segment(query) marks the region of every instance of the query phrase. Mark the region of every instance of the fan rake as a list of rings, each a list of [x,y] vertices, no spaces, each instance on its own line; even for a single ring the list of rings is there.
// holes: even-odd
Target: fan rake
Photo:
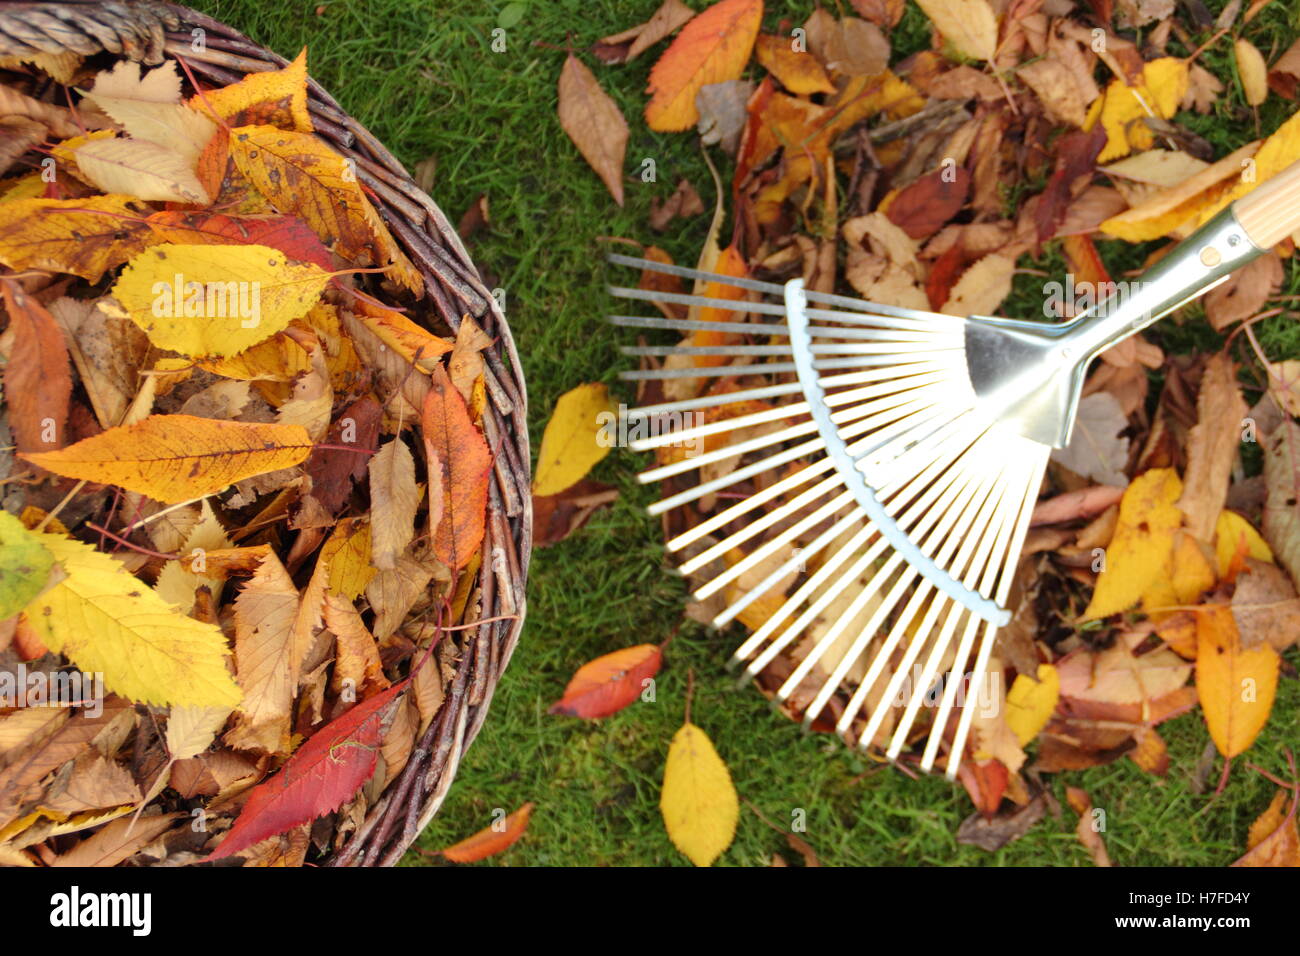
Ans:
[[[925,738],[918,766],[929,772],[942,754],[947,775],[957,773],[978,708],[965,698],[982,692],[998,629],[1011,618],[1006,607],[1022,545],[1051,451],[1068,444],[1086,368],[1100,352],[1202,293],[1300,225],[1300,168],[1297,164],[1226,209],[1177,247],[1128,290],[1070,321],[1054,325],[971,315],[966,319],[805,290],[799,278],[780,285],[612,254],[610,262],[695,281],[696,294],[612,286],[616,297],[689,307],[689,318],[612,315],[614,324],[687,333],[686,344],[623,347],[630,356],[679,357],[680,366],[624,372],[629,381],[735,378],[753,385],[628,410],[622,426],[643,435],[628,444],[636,452],[703,445],[701,454],[668,456],[638,477],[643,483],[664,482],[698,469],[700,481],[651,505],[656,516],[718,495],[732,502],[667,541],[668,551],[685,555],[678,569],[696,581],[695,600],[721,596],[727,605],[711,622],[720,628],[745,615],[753,630],[733,654],[746,679],[756,677],[783,654],[796,661],[774,696],[802,713],[805,726],[829,723],[850,745],[881,749],[890,761]],[[701,308],[730,313],[723,322],[697,318]],[[700,332],[723,344],[692,344]],[[923,706],[932,716],[927,726],[917,720]]]

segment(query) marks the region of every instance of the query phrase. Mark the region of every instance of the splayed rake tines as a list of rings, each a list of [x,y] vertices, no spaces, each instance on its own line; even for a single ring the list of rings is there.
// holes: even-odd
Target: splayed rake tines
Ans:
[[[702,481],[658,500],[649,510],[658,515],[720,493],[743,494],[666,542],[669,552],[684,552],[678,571],[693,577],[725,560],[726,565],[693,588],[695,601],[725,595],[728,603],[712,622],[723,628],[770,594],[781,595],[779,605],[737,649],[731,661],[751,679],[797,648],[802,655],[774,692],[778,704],[800,695],[806,727],[833,708],[837,733],[864,748],[889,729],[887,757],[897,757],[920,713],[915,703],[942,675],[944,665],[961,666],[984,651],[978,632],[984,621],[959,600],[964,590],[990,606],[1006,559],[1008,509],[1016,499],[998,484],[1005,444],[978,415],[966,371],[962,319],[818,293],[804,293],[807,302],[793,330],[786,287],[753,279],[738,280],[622,255],[611,261],[695,281],[697,292],[713,283],[734,285],[745,298],[611,286],[615,297],[688,308],[687,318],[612,316],[613,323],[663,332],[727,334],[735,339],[718,344],[642,344],[621,349],[630,358],[691,359],[689,366],[623,372],[628,381],[733,379],[741,388],[627,409],[624,418],[650,427],[628,443],[636,452],[709,445],[708,450],[651,466],[637,476],[642,483],[663,482],[697,470]],[[955,738],[961,726],[948,727],[957,698],[945,693],[935,710],[923,765],[930,769],[944,735]],[[891,723],[889,705],[915,668],[923,681]],[[725,406],[748,402],[765,404],[729,417],[716,417]],[[864,512],[859,481],[879,504],[876,518]],[[709,478],[709,468],[735,458],[739,463],[727,473]],[[702,309],[717,309],[731,321],[696,318]],[[898,548],[898,534],[907,535],[911,551]],[[946,769],[955,773],[957,754],[953,751]],[[766,473],[780,477],[754,485]],[[935,574],[952,580],[936,586]]]

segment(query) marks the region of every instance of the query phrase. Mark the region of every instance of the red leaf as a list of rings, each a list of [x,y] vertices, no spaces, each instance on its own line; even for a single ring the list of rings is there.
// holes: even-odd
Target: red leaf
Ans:
[[[337,447],[314,449],[305,466],[306,472],[312,479],[311,492],[320,502],[326,513],[336,515],[350,493],[353,483],[366,473],[370,455],[365,452],[372,452],[377,448],[382,410],[376,400],[369,396],[363,396],[341,412],[327,434],[324,444],[335,446],[354,445],[357,451],[341,450]]]
[[[550,714],[563,714],[589,719],[598,719],[611,715],[632,703],[642,691],[643,681],[659,672],[662,662],[662,654],[659,645],[641,644],[598,657],[584,665],[576,672],[566,688],[563,698],[550,708]]]
[[[0,282],[13,333],[13,343],[4,372],[4,393],[9,406],[9,419],[19,452],[45,452],[64,447],[66,443],[65,431],[72,385],[67,349],[63,335],[52,315],[16,282]]]
[[[501,852],[516,842],[526,830],[534,804],[529,801],[504,819],[500,827],[495,823],[468,838],[440,851],[445,858],[456,863],[468,863],[478,861]]]
[[[996,812],[1006,789],[1009,779],[1007,769],[999,760],[993,759],[981,764],[973,760],[962,763],[959,767],[958,776],[979,812],[990,819]]]
[[[163,241],[185,244],[258,244],[277,249],[296,261],[312,263],[327,271],[334,269],[330,253],[302,219],[289,215],[233,217],[204,210],[190,211],[178,210],[153,213],[145,221]]]
[[[956,242],[935,261],[926,280],[926,293],[932,309],[939,310],[949,299],[953,286],[970,261],[961,242]]]
[[[233,855],[256,843],[337,809],[357,792],[374,772],[379,751],[385,707],[408,684],[405,680],[359,704],[318,731],[303,744],[277,773],[253,789],[234,825],[220,845],[204,862],[209,862]]]
[[[439,560],[455,571],[467,566],[483,540],[491,456],[483,436],[473,423],[465,404],[443,366],[438,364],[433,371],[422,411],[422,428],[426,444],[431,447],[441,468],[444,509],[434,533],[434,551]]]
[[[966,201],[972,177],[963,166],[939,168],[921,177],[898,193],[888,207],[886,214],[890,221],[902,228],[912,239],[924,239],[933,234],[956,215]]]
[[[1106,143],[1106,131],[1099,122],[1092,131],[1086,133],[1077,131],[1066,134],[1057,141],[1055,169],[1040,198],[1034,213],[1037,239],[1041,243],[1054,237],[1077,191],[1091,182],[1095,171],[1096,160]]]

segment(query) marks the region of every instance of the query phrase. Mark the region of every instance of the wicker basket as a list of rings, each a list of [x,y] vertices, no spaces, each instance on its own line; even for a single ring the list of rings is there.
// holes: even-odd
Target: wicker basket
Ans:
[[[353,159],[359,180],[371,191],[374,204],[406,254],[425,277],[427,308],[456,330],[465,314],[472,315],[497,344],[485,352],[487,401],[482,427],[494,457],[480,577],[482,620],[498,620],[446,635],[459,649],[459,661],[439,712],[421,737],[400,777],[389,785],[350,840],[325,861],[331,866],[393,866],[445,800],[463,753],[482,727],[497,683],[507,665],[522,628],[525,606],[524,589],[531,548],[531,508],[525,388],[515,347],[503,314],[481,281],[454,229],[434,202],[417,187],[398,161],[315,82],[309,80],[309,110],[317,135],[343,156]],[[227,85],[250,73],[282,68],[288,62],[223,24],[186,7],[156,2],[72,2],[56,3],[0,3],[0,56],[71,51],[88,56],[106,52],[156,65],[170,54],[184,57],[194,74],[215,85]],[[32,95],[54,102],[64,92],[52,81]],[[204,32],[200,50],[194,42],[196,29]]]

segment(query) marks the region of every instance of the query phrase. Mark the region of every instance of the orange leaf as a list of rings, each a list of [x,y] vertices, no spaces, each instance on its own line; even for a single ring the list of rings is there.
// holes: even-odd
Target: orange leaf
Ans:
[[[72,386],[66,343],[58,325],[49,311],[15,282],[0,282],[13,336],[13,342],[4,372],[4,392],[9,405],[9,419],[18,450],[22,452],[48,451],[64,446],[64,432]]]
[[[529,801],[513,813],[470,837],[439,852],[447,859],[456,863],[476,862],[503,851],[515,843],[525,833],[534,804]]]
[[[1248,749],[1268,719],[1275,697],[1279,667],[1279,657],[1271,645],[1265,642],[1243,651],[1230,607],[1211,605],[1197,613],[1198,643],[1196,685],[1208,729],[1216,746],[1225,757],[1232,758]]]
[[[648,91],[653,96],[644,113],[650,129],[667,132],[686,130],[700,119],[695,103],[696,95],[702,86],[738,79],[743,71],[758,33],[763,11],[763,0],[722,0],[690,20],[651,70]]]
[[[837,90],[818,61],[810,52],[796,50],[790,38],[773,35],[760,35],[756,41],[755,56],[759,63],[777,78],[786,89],[795,94],[802,95],[817,93],[833,93]]]
[[[588,719],[599,719],[617,712],[632,703],[642,691],[644,681],[657,673],[662,665],[662,654],[659,645],[641,644],[601,656],[583,665],[574,675],[567,686],[563,698],[550,708],[549,713],[570,715]]]
[[[483,540],[491,456],[483,436],[474,425],[464,402],[442,365],[437,365],[431,377],[431,386],[423,404],[422,425],[429,460],[440,464],[444,509],[434,533],[434,549],[438,559],[454,570],[466,567]]]

